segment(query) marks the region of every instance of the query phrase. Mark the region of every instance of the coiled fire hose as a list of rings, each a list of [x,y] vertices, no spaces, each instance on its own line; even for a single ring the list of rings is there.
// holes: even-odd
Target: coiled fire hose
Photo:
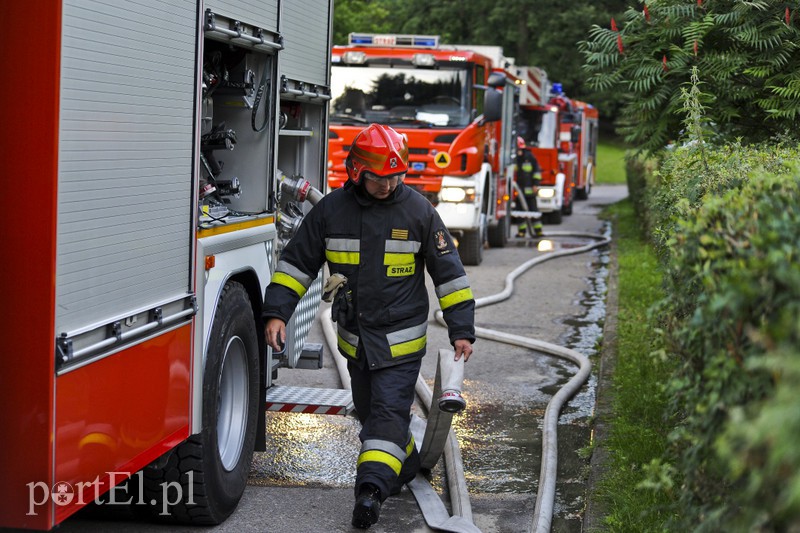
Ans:
[[[477,337],[528,348],[568,360],[579,365],[579,370],[553,397],[548,404],[544,415],[542,446],[542,460],[534,515],[529,532],[548,533],[551,527],[555,495],[557,460],[557,426],[560,410],[588,378],[591,370],[591,364],[588,358],[576,351],[543,341],[483,328],[475,328]],[[528,260],[506,276],[504,291],[476,300],[476,309],[497,303],[509,299],[513,293],[513,284],[515,279],[537,264],[560,257],[582,253],[610,244],[610,238],[593,233],[573,232],[548,232],[545,237],[576,237],[593,239],[597,241],[579,247],[552,252]],[[441,310],[436,310],[435,319],[442,325],[446,325]]]

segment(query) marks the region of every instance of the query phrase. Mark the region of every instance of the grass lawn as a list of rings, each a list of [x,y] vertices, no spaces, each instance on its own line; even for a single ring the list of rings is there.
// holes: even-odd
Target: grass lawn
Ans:
[[[607,139],[601,138],[598,144],[597,157],[597,168],[596,183],[601,184],[626,184],[625,165],[625,153],[626,149],[624,145],[613,139]]]
[[[616,533],[662,531],[671,501],[664,493],[651,491],[638,485],[647,478],[646,471],[653,460],[657,460],[666,449],[668,427],[662,418],[667,400],[663,385],[669,377],[672,363],[654,354],[661,348],[648,315],[651,306],[662,297],[661,274],[653,250],[642,238],[640,225],[635,217],[630,199],[607,207],[604,215],[612,220],[618,260],[618,314],[616,363],[612,379],[612,410],[609,435],[606,442],[600,443],[609,453],[607,469],[594,494],[605,504],[605,531]]]

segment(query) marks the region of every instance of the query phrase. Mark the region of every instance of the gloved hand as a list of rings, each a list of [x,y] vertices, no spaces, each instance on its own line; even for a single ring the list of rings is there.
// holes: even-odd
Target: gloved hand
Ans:
[[[329,302],[333,302],[336,295],[340,288],[347,283],[347,278],[343,275],[339,273],[333,273],[326,281],[323,290],[322,300]]]
[[[326,281],[323,291],[322,299],[327,302],[332,302],[331,316],[334,322],[351,320],[354,316],[354,311],[352,299],[352,291],[347,286],[347,278],[343,275],[339,273],[333,273]]]
[[[345,288],[338,291],[334,300],[331,311],[332,321],[337,322],[342,321],[347,322],[353,319],[355,314],[354,307],[352,300],[352,290]]]

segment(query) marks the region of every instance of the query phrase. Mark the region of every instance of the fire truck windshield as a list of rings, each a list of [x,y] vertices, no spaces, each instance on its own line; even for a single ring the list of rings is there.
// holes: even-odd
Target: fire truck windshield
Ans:
[[[518,134],[524,139],[527,144],[543,148],[556,148],[558,131],[556,114],[550,110],[542,109],[523,109],[519,116],[518,125]]]
[[[353,125],[358,124],[381,123],[395,126],[424,128],[433,127],[464,128],[470,122],[470,101],[469,70],[464,68],[455,70],[435,70],[404,68],[333,66],[332,71],[330,114],[331,123]]]

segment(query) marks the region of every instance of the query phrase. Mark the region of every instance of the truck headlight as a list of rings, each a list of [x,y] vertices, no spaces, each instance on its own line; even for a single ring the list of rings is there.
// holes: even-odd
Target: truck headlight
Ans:
[[[443,187],[440,192],[441,201],[446,202],[458,203],[463,202],[470,202],[474,201],[475,195],[475,188],[449,187]]]
[[[550,188],[540,188],[538,191],[538,197],[542,198],[543,199],[552,199],[555,195],[555,190]]]

